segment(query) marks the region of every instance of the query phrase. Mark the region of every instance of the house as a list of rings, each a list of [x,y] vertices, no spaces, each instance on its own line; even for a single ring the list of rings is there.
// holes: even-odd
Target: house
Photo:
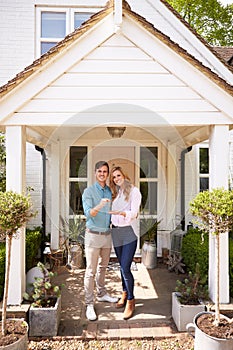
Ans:
[[[24,0],[18,9],[16,0],[0,5],[0,11],[6,13],[1,24],[12,40],[9,46],[7,38],[2,38],[0,45],[7,48],[0,56],[2,60],[0,76],[3,85],[0,89],[0,126],[6,137],[7,165],[7,188],[22,192],[28,183],[35,189],[34,201],[40,209],[42,196],[46,231],[51,233],[51,245],[54,250],[59,247],[61,238],[61,217],[68,218],[75,214],[82,214],[81,194],[84,188],[94,181],[94,163],[101,159],[107,160],[110,165],[122,165],[142,193],[142,205],[141,218],[154,217],[160,220],[158,236],[158,253],[170,244],[170,233],[181,220],[185,228],[190,219],[187,205],[201,187],[228,187],[230,150],[229,145],[233,119],[233,80],[232,67],[211,47],[189,27],[165,0],[121,1],[61,0],[54,2],[50,0]],[[24,240],[14,242],[10,285],[18,285],[18,289],[10,287],[9,304],[20,304],[25,286],[24,275]],[[221,302],[229,302],[228,239],[226,234],[222,238],[221,269]],[[214,257],[211,248],[210,261],[210,295],[215,298],[214,273],[211,262]],[[81,14],[86,21],[69,34],[69,28],[75,28]],[[206,163],[209,156],[209,167],[199,168],[199,157]],[[41,222],[41,212],[37,219]],[[10,21],[11,15],[15,22]]]

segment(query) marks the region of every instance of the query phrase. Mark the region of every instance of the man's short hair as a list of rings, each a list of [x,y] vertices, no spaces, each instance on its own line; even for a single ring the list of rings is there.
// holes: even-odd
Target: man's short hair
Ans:
[[[105,161],[98,161],[95,165],[95,171],[99,169],[103,166],[106,166],[108,170],[108,174],[109,172],[109,166],[107,162]]]

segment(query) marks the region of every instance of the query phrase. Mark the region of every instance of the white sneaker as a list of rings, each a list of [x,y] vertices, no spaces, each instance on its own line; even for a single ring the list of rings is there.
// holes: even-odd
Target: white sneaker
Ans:
[[[91,304],[89,305],[87,305],[86,312],[86,318],[91,321],[95,321],[97,318],[94,308],[95,307]]]
[[[109,294],[105,294],[105,295],[101,297],[97,297],[97,300],[100,302],[105,302],[116,303],[119,299],[120,298],[110,296]]]

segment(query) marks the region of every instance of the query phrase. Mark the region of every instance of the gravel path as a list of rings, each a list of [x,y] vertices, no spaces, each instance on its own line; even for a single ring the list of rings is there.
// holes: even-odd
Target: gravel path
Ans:
[[[30,340],[28,349],[31,350],[89,350],[98,350],[102,349],[107,350],[193,350],[193,338],[185,334],[182,334],[174,338],[169,338],[162,340],[120,340],[116,341],[94,340],[90,341],[72,340],[67,340],[55,341],[47,340],[36,342]]]

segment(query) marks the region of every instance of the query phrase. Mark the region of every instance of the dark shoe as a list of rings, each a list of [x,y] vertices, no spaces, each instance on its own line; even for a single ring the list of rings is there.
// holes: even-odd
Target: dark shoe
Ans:
[[[122,295],[118,302],[117,302],[115,307],[117,308],[121,308],[125,306],[127,301],[127,293],[128,292],[124,291],[123,290]]]
[[[133,300],[127,300],[126,306],[124,312],[123,318],[126,320],[132,317],[135,309],[135,299],[131,299]]]

